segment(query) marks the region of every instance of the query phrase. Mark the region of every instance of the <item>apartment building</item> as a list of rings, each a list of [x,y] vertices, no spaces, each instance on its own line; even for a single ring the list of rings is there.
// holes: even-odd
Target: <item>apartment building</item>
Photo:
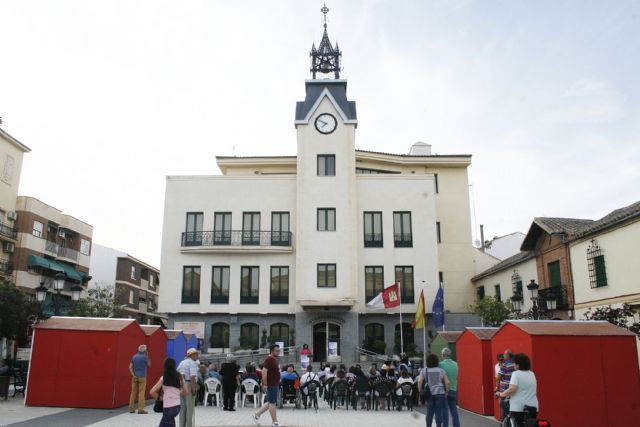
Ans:
[[[89,272],[93,230],[92,226],[33,197],[18,196],[16,206],[17,217],[16,224],[18,230],[14,258],[14,276],[16,285],[31,293],[42,283],[50,288],[56,273],[64,273],[66,277],[61,312],[66,313],[71,308],[70,289],[75,285],[86,285],[89,279]],[[51,299],[53,294],[49,292],[43,306],[45,311],[51,313]]]
[[[90,286],[113,286],[115,297],[120,310],[115,314],[119,317],[135,318],[140,324],[159,325],[166,326],[166,316],[158,312],[158,296],[160,284],[160,270],[124,252],[97,244],[93,244],[90,268],[91,276]]]

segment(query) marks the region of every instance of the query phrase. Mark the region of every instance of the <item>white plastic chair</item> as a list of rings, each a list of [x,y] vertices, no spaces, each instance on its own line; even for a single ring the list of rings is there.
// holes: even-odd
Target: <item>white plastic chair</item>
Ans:
[[[210,395],[215,396],[216,400],[216,404],[219,408],[222,404],[221,399],[221,391],[222,387],[221,383],[218,379],[214,378],[209,378],[204,382],[205,386],[204,406],[206,407],[208,403],[208,398]]]
[[[261,402],[261,393],[260,388],[258,384],[255,380],[249,378],[242,381],[240,387],[240,391],[241,395],[240,398],[242,407],[245,407],[245,404],[247,397],[251,396],[254,404],[254,408],[257,408],[259,400]]]

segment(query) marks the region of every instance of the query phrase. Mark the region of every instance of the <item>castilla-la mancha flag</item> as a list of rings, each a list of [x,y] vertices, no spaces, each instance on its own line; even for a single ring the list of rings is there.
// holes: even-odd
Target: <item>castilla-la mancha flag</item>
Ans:
[[[367,309],[377,310],[386,309],[396,307],[400,305],[399,287],[397,283],[394,284],[386,288],[368,303],[366,305]]]

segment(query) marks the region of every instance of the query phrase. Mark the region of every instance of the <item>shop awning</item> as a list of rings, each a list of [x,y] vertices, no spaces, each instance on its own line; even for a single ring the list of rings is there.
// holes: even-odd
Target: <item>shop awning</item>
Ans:
[[[38,267],[51,270],[57,272],[64,272],[65,270],[55,262],[42,257],[30,254],[27,260],[29,267]]]
[[[70,266],[61,262],[55,262],[53,263],[59,266],[60,266],[61,270],[67,274],[67,279],[79,282],[83,281],[82,280],[82,278],[79,273]]]

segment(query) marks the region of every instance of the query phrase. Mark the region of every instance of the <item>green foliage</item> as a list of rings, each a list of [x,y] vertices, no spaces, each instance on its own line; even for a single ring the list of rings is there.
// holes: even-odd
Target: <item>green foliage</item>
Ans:
[[[42,317],[39,303],[30,301],[26,293],[11,283],[3,280],[0,284],[0,337],[4,337],[13,340],[25,340],[30,326],[38,319]]]
[[[99,283],[94,287],[87,290],[87,296],[79,300],[75,305],[68,316],[79,317],[90,317],[107,318],[116,317],[120,307],[117,303],[117,296],[114,286],[102,283]]]
[[[235,348],[235,350],[252,350],[253,348],[252,341],[250,337],[248,336],[243,336],[241,335],[238,340],[240,345]]]
[[[510,301],[504,302],[492,297],[488,296],[478,300],[472,305],[469,308],[472,313],[477,315],[482,318],[485,325],[490,326],[499,326],[513,314],[513,308]]]
[[[630,305],[625,303],[622,306],[614,308],[611,305],[599,307],[594,309],[590,308],[587,311],[584,315],[585,320],[602,320],[607,321],[615,325],[626,329],[640,336],[640,322],[634,322],[635,311]]]

